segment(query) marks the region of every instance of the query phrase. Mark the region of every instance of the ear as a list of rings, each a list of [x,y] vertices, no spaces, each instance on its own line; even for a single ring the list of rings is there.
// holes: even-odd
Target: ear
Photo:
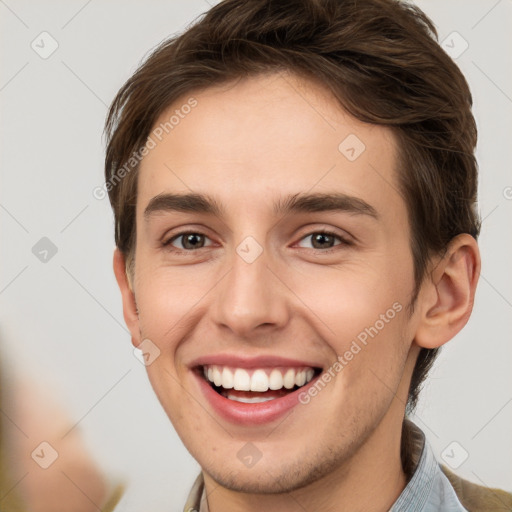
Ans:
[[[132,340],[132,344],[136,347],[141,343],[141,339],[139,325],[139,320],[135,298],[135,295],[133,291],[127,274],[125,257],[117,247],[114,252],[113,263],[114,274],[121,292],[123,307],[123,314],[125,322],[130,331]]]
[[[462,234],[455,237],[450,243],[445,254],[439,261],[429,276],[423,283],[419,298],[421,305],[420,309],[421,313],[414,342],[421,347],[430,349],[440,347],[454,337],[464,326],[467,322],[473,309],[474,298],[481,267],[480,254],[476,240],[470,234]]]

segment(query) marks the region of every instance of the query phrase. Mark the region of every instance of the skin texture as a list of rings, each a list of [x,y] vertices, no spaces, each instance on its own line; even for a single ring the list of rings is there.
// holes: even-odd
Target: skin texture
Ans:
[[[123,255],[116,250],[113,265],[122,294],[125,319],[136,347],[147,337],[160,349],[160,356],[146,369],[154,390],[186,447],[203,468],[210,511],[388,510],[407,483],[400,462],[400,434],[411,374],[420,347],[438,347],[454,336],[466,322],[471,311],[480,263],[477,244],[469,235],[458,235],[445,255],[435,259],[412,312],[408,309],[414,286],[407,208],[398,190],[395,141],[389,128],[364,124],[345,113],[333,97],[320,86],[290,74],[270,74],[196,92],[197,106],[141,161],[137,207],[137,237],[133,283],[127,280]],[[307,405],[297,406],[285,417],[265,425],[236,425],[218,416],[202,394],[189,366],[195,358],[216,353],[292,357],[328,369],[362,331],[376,322],[395,303],[403,308]],[[341,192],[362,199],[374,208],[378,217],[344,212],[326,212],[273,215],[273,202],[289,194]],[[145,218],[144,210],[154,196],[169,193],[207,193],[226,209],[222,217],[202,213],[160,212]],[[264,250],[254,262],[246,263],[235,250],[247,236],[252,236]],[[178,233],[190,231],[206,235],[202,248],[185,250],[183,237],[164,248],[162,244]],[[350,134],[355,134],[367,148],[352,162],[337,147]],[[253,468],[245,468],[236,453],[251,441],[263,455]],[[311,236],[324,228],[343,238],[317,245]],[[167,109],[155,125],[167,119],[186,98]]]

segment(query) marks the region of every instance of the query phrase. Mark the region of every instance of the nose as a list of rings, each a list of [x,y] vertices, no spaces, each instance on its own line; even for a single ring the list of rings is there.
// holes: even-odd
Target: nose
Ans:
[[[212,308],[214,319],[217,325],[224,329],[228,329],[239,339],[248,339],[264,332],[281,328],[286,324],[289,318],[289,310],[287,302],[287,288],[279,278],[277,268],[271,268],[271,262],[265,250],[253,261],[236,252],[233,255],[231,267],[216,289],[215,303]]]

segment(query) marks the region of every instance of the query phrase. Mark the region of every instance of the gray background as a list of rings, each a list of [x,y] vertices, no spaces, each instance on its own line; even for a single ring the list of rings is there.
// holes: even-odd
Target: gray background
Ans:
[[[143,365],[134,357],[122,316],[120,297],[111,268],[113,244],[113,222],[108,200],[93,198],[93,189],[102,184],[103,143],[102,130],[108,103],[147,52],[168,35],[182,30],[210,5],[203,0],[137,2],[124,0],[56,1],[0,0],[1,67],[0,90],[2,128],[0,209],[1,233],[0,296],[2,356],[64,403],[83,432],[90,450],[108,474],[131,482],[119,510],[127,512],[178,510],[199,469],[179,440],[149,385]],[[437,24],[440,36],[460,51],[464,44],[455,31],[470,45],[457,59],[472,88],[479,131],[480,196],[479,207],[484,220],[480,242],[483,264],[474,311],[467,327],[446,346],[423,393],[416,417],[440,459],[448,454],[455,465],[469,455],[456,471],[473,482],[512,490],[512,377],[512,287],[511,256],[512,178],[511,169],[512,69],[511,0],[433,0],[417,2]],[[59,45],[55,52],[44,60],[30,45],[45,30]],[[49,237],[58,252],[43,263],[31,251],[42,237]],[[46,51],[52,42],[46,38]]]

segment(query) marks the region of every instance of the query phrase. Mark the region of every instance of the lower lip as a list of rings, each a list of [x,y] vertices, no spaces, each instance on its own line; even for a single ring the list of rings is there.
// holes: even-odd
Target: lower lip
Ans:
[[[203,393],[213,408],[220,416],[233,423],[244,425],[259,425],[269,423],[282,417],[300,403],[298,398],[301,393],[306,392],[309,387],[313,385],[317,378],[312,379],[308,384],[280,398],[277,398],[263,402],[249,404],[228,399],[216,392],[204,378],[196,372],[193,372]]]

